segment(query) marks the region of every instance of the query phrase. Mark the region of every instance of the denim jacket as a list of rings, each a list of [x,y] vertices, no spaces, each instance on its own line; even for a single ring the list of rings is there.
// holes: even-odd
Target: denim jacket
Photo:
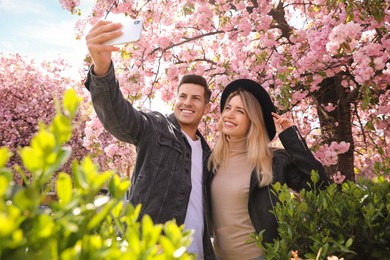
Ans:
[[[112,64],[109,73],[102,77],[93,76],[92,67],[85,83],[86,88],[90,91],[94,108],[105,129],[118,139],[136,146],[137,156],[135,167],[132,175],[129,200],[133,205],[142,204],[140,219],[147,213],[155,223],[164,223],[169,220],[176,219],[176,223],[180,225],[184,223],[191,190],[191,147],[181,130],[179,124],[173,114],[165,116],[158,112],[142,112],[135,109],[123,96],[119,88],[119,84],[115,77],[113,65]],[[203,238],[205,259],[214,259],[214,254],[211,244],[208,228],[207,218],[205,217],[205,230]],[[197,132],[200,137],[203,151],[203,178],[204,182],[208,179],[207,160],[211,151],[201,134]],[[205,193],[203,197],[204,205],[204,215],[208,215],[208,207]]]

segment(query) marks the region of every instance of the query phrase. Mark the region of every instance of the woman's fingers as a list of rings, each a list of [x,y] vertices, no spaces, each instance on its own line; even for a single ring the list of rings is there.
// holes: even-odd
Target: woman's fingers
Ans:
[[[273,112],[272,111],[273,120],[274,118],[275,127],[277,132],[280,132],[292,126],[293,124],[293,123],[290,119],[277,114]]]

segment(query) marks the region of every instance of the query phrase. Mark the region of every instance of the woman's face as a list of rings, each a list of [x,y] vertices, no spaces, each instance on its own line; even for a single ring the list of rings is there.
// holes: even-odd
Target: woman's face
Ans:
[[[221,117],[222,123],[222,132],[230,137],[230,138],[235,139],[246,137],[248,132],[250,128],[250,120],[241,98],[238,94],[232,98],[230,100],[227,104],[224,109]]]

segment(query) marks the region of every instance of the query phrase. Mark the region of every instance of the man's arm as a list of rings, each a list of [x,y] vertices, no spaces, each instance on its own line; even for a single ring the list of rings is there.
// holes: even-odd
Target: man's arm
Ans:
[[[90,70],[85,84],[86,88],[90,91],[93,105],[99,119],[106,130],[119,140],[133,144],[137,144],[139,140],[156,129],[155,120],[151,118],[152,116],[138,111],[124,98],[122,92],[120,91],[119,84],[115,76],[114,67],[111,60],[111,53],[119,48],[109,45],[102,44],[106,41],[116,37],[121,34],[121,25],[107,21],[101,20],[90,30],[86,37],[86,41],[89,52],[93,61],[93,65]]]

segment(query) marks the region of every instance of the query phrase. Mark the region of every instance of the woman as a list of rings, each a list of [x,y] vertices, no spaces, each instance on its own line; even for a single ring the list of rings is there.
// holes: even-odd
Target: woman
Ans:
[[[248,79],[242,79],[231,82],[224,90],[221,99],[221,106],[222,114],[218,125],[220,134],[219,138],[210,157],[208,167],[212,171],[210,188],[211,196],[211,213],[214,235],[214,247],[216,255],[221,259],[261,259],[264,252],[253,243],[247,243],[250,233],[265,230],[262,243],[271,242],[277,237],[277,218],[270,212],[278,199],[271,191],[271,185],[276,182],[285,183],[294,190],[310,187],[306,184],[311,181],[311,170],[317,170],[321,179],[318,185],[326,186],[327,182],[323,167],[320,162],[316,160],[296,128],[289,119],[281,117],[275,113],[275,108],[267,92],[257,83]],[[268,145],[277,132],[279,133],[279,137],[285,149],[273,149]]]

